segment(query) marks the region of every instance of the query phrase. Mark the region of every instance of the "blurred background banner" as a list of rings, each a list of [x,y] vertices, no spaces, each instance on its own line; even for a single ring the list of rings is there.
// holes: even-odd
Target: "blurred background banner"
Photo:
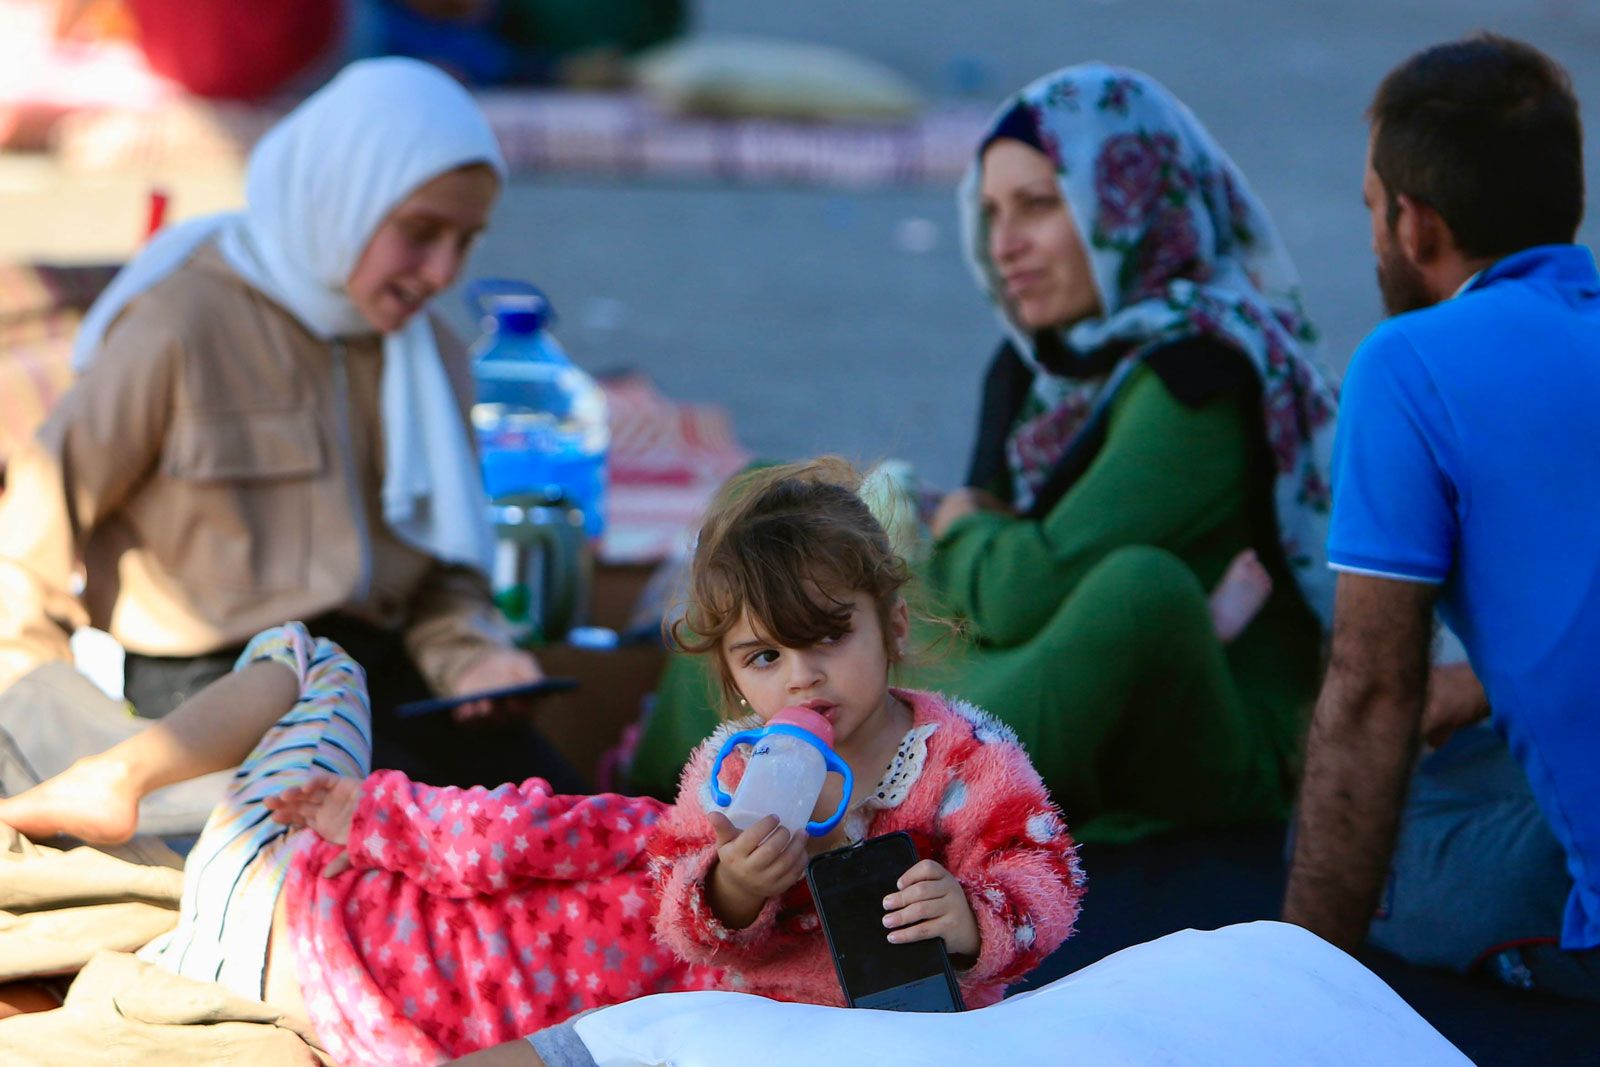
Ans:
[[[288,106],[351,55],[383,49],[421,52],[475,82],[517,175],[468,274],[522,277],[541,285],[565,314],[560,336],[575,360],[592,371],[639,370],[664,396],[729,412],[732,436],[751,453],[782,458],[835,449],[863,461],[900,455],[941,486],[959,480],[976,416],[978,378],[995,339],[993,316],[971,283],[956,246],[954,189],[983,121],[1005,96],[1051,68],[1090,58],[1137,67],[1165,82],[1213,131],[1277,219],[1304,281],[1309,311],[1325,332],[1320,356],[1335,375],[1380,313],[1359,186],[1366,128],[1363,111],[1382,73],[1418,47],[1486,27],[1530,40],[1566,65],[1591,113],[1600,105],[1600,8],[1574,0],[1258,3],[1247,0],[1005,0],[979,8],[953,0],[637,2],[321,0],[244,4],[222,0],[0,0],[0,172],[0,263],[102,263],[123,259],[144,236],[151,187],[170,191],[170,221],[237,205],[247,146]],[[456,300],[445,303],[466,336],[476,328]],[[29,369],[42,357],[19,349]]]

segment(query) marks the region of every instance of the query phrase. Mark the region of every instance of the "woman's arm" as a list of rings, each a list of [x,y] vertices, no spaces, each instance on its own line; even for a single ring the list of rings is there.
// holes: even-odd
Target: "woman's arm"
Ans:
[[[573,1019],[544,1029],[524,1038],[510,1041],[448,1062],[444,1067],[597,1067],[595,1060],[574,1028]]]
[[[1188,408],[1173,397],[1152,371],[1136,369],[1110,414],[1106,442],[1083,476],[1042,520],[985,512],[970,514],[955,521],[937,543],[925,575],[946,608],[970,621],[980,642],[1005,647],[1021,643],[1039,631],[1090,569],[1114,549],[1132,544],[1173,545],[1246,508],[1249,487],[1250,425],[1234,394],[1225,394],[1198,408]]]
[[[136,303],[114,324],[95,363],[67,392],[35,437],[11,457],[0,502],[0,690],[43,661],[72,659],[68,643],[71,631],[88,623],[87,614],[72,591],[78,562],[92,531],[133,494],[159,458],[174,404],[181,353],[175,333]]]
[[[468,679],[485,660],[515,655],[526,662],[526,677],[494,680],[474,688],[490,688],[535,680],[540,676],[537,661],[528,653],[516,648],[511,631],[492,600],[487,577],[468,567],[436,561],[412,598],[403,637],[405,648],[427,682],[436,692],[450,694],[475,691]]]
[[[456,1059],[449,1060],[442,1067],[547,1067],[547,1062],[536,1052],[529,1039],[518,1039],[481,1050]]]

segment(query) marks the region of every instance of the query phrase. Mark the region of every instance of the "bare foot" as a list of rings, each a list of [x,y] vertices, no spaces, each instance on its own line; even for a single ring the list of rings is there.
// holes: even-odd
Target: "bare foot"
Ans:
[[[92,757],[77,761],[61,773],[10,798],[0,798],[0,821],[36,840],[65,834],[91,844],[119,844],[131,838],[136,828],[139,793],[126,768],[120,764]]]
[[[1209,604],[1215,631],[1221,642],[1226,644],[1237,638],[1255,617],[1270,596],[1273,586],[1272,579],[1253,550],[1247,549],[1238,554],[1233,560],[1222,578],[1210,595]]]

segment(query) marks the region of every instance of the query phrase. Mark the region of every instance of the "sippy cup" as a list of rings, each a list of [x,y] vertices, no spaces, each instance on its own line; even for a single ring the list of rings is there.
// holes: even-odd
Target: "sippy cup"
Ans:
[[[737,829],[744,830],[767,815],[777,815],[782,826],[794,834],[803,827],[810,836],[824,836],[836,827],[845,814],[853,788],[853,775],[848,765],[830,749],[834,731],[825,717],[809,708],[794,706],[779,711],[764,727],[739,732],[727,738],[712,767],[711,783],[714,799]],[[718,777],[726,756],[741,742],[754,745],[741,780],[732,798],[722,789]],[[829,770],[840,774],[844,780],[842,797],[836,811],[824,821],[808,822]]]

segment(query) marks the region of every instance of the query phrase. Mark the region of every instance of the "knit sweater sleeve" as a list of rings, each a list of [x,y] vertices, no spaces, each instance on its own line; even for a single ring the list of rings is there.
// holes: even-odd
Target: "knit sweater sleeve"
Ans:
[[[657,940],[687,962],[734,967],[781,953],[791,936],[780,931],[777,921],[781,897],[769,898],[756,918],[747,928],[730,929],[713,912],[707,894],[707,881],[718,859],[715,835],[706,813],[714,807],[711,791],[711,768],[714,757],[731,731],[726,723],[697,749],[683,772],[679,794],[650,842],[651,868],[659,904],[655,922]],[[742,773],[743,759],[734,753],[724,765],[722,782],[729,789]]]
[[[645,844],[666,805],[652,799],[616,795],[574,796],[553,794],[542,778],[490,788],[433,787],[413,782],[400,772],[384,771],[369,777],[351,827],[349,850],[354,867],[379,868],[401,873],[434,895],[461,898],[500,891],[533,880],[576,880],[609,876],[643,863]]]
[[[981,943],[977,961],[959,976],[963,988],[1003,987],[1020,979],[1063,943],[1073,930],[1084,888],[1084,878],[1063,815],[1051,800],[1041,779],[1010,729],[976,708],[953,702],[956,713],[973,725],[946,753],[938,817],[949,837],[946,852],[947,867],[964,888],[980,929]]]

